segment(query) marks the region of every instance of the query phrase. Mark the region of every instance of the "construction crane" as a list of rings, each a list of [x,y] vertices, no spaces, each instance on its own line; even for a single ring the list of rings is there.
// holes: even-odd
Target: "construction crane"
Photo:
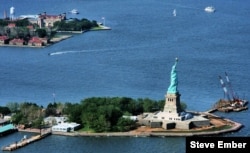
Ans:
[[[230,81],[228,76],[226,72],[225,73],[225,74],[227,82],[227,86],[229,87],[230,93],[234,101],[237,101],[239,98],[236,94],[233,89]]]
[[[219,76],[219,79],[224,92],[224,95],[227,97],[228,101],[231,101],[231,99],[228,92],[226,85],[223,80],[221,76]]]
[[[221,99],[216,103],[214,107],[218,109],[220,111],[226,112],[233,111],[239,111],[244,110],[248,108],[249,107],[245,106],[248,102],[248,101],[244,99],[240,99],[236,94],[233,89],[230,81],[228,76],[226,72],[225,71],[226,81],[225,83],[220,75],[219,78],[219,79],[224,92],[224,99],[225,97],[228,98],[224,100],[222,99]]]
[[[219,76],[220,82],[224,91],[224,93],[227,98],[228,102],[229,102],[234,105],[243,106],[247,104],[248,102],[247,100],[241,99],[240,99],[234,91],[232,87],[231,83],[228,76],[226,72],[225,73],[226,78],[226,82],[225,84],[221,76]]]

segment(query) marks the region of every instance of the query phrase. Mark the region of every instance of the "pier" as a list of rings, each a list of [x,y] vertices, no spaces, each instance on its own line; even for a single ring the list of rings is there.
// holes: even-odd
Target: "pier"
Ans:
[[[51,135],[51,130],[46,130],[46,131],[42,133],[42,132],[38,135],[30,137],[31,138],[27,138],[25,137],[20,140],[21,141],[15,142],[7,146],[2,147],[1,149],[4,151],[13,151],[17,149],[21,148],[27,145],[42,139],[50,135]]]

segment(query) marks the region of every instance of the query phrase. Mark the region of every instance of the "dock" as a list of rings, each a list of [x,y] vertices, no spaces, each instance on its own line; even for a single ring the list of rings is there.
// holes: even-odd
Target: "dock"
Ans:
[[[12,151],[16,150],[25,146],[27,146],[27,145],[40,140],[50,135],[51,135],[51,130],[47,131],[45,131],[45,132],[35,136],[33,136],[29,138],[25,138],[25,137],[20,140],[21,141],[15,142],[7,146],[3,146],[1,149],[3,150],[1,151]]]

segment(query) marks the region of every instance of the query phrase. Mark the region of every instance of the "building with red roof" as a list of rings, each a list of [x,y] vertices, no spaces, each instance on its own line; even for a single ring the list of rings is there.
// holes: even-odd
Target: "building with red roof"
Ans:
[[[45,27],[53,27],[54,23],[58,21],[61,21],[66,19],[66,14],[64,13],[65,14],[53,15],[47,15],[45,11],[44,13],[39,15],[38,20],[38,26],[39,24],[40,28]]]
[[[9,23],[8,26],[10,28],[16,27],[16,24],[14,23]]]
[[[8,36],[0,36],[0,44],[8,44],[10,39],[9,38]]]
[[[15,38],[15,39],[10,40],[9,44],[12,45],[16,45],[21,46],[25,45],[25,41],[23,39],[19,39]]]
[[[38,37],[31,37],[33,38],[29,40],[28,45],[31,46],[43,46],[46,44]]]

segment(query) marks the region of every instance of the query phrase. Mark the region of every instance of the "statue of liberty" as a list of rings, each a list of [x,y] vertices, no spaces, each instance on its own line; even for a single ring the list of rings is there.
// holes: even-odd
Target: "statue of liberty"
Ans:
[[[178,80],[176,68],[178,62],[178,58],[176,58],[175,63],[172,67],[170,81],[170,85],[167,92],[170,93],[178,93],[178,88],[177,90],[178,84]]]

